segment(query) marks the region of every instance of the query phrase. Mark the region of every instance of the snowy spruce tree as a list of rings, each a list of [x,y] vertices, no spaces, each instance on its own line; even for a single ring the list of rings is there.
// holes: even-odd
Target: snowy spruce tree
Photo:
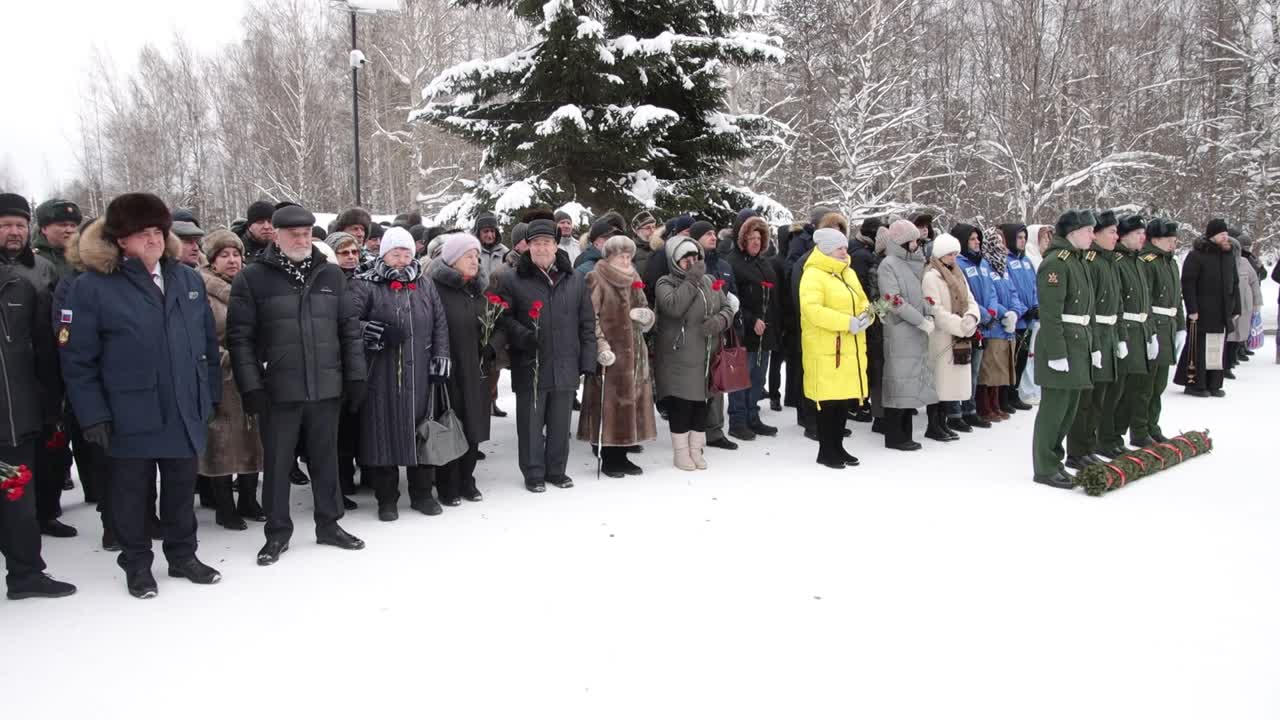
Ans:
[[[743,19],[720,9],[714,0],[456,0],[458,5],[508,7],[530,26],[528,45],[502,58],[464,62],[440,74],[423,90],[424,103],[410,118],[427,122],[483,148],[480,176],[462,196],[441,211],[438,221],[465,223],[482,210],[492,209],[509,221],[529,206],[577,203],[597,213],[613,208],[627,214],[646,207],[661,216],[691,210],[722,221],[757,199],[721,181],[726,166],[769,144],[783,143],[781,127],[766,116],[728,113],[722,68],[785,60],[778,38],[742,31]]]

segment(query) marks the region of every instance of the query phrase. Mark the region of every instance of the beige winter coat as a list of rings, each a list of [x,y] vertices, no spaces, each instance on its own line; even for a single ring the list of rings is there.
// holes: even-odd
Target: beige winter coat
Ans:
[[[221,360],[223,386],[222,399],[209,426],[206,450],[199,459],[199,471],[201,475],[212,476],[259,473],[263,468],[263,451],[255,417],[245,415],[238,388],[233,377],[225,336],[230,290],[230,283],[206,266],[199,271],[205,283],[208,299],[214,318]]]
[[[966,308],[957,309],[952,307],[950,292],[945,281],[935,268],[927,268],[922,280],[922,288],[925,296],[934,300],[933,313],[934,329],[929,338],[928,347],[929,359],[932,365],[936,390],[939,401],[963,401],[971,399],[971,365],[956,365],[953,361],[952,345],[955,339],[972,337],[976,329],[980,311],[971,291],[967,291],[968,303]]]

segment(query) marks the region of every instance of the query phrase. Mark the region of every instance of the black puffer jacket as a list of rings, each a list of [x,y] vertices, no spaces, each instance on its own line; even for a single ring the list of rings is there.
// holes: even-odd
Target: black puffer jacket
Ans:
[[[535,389],[534,372],[536,357],[539,375],[535,388],[541,391],[577,390],[581,374],[595,372],[597,361],[594,310],[583,275],[573,271],[566,252],[559,250],[549,275],[534,264],[527,252],[521,255],[514,272],[501,273],[495,281],[495,292],[510,304],[510,309],[499,317],[498,324],[506,333],[510,345],[513,389],[519,392]],[[537,332],[529,313],[534,303],[540,301],[542,305]]]
[[[58,377],[52,328],[47,321],[50,314],[47,298],[36,291],[33,285],[10,267],[0,265],[0,380],[4,390],[0,395],[0,446],[13,447],[40,434],[42,426],[54,419],[57,407],[48,403],[49,398],[61,398],[60,382]]]
[[[1184,260],[1181,281],[1187,316],[1198,314],[1198,330],[1207,333],[1230,332],[1233,317],[1241,314],[1241,300],[1239,288],[1239,278],[1234,257],[1230,250],[1224,250],[1206,239],[1200,239]]]
[[[367,371],[360,322],[348,295],[343,270],[327,262],[324,255],[313,247],[311,268],[302,287],[294,287],[284,265],[288,261],[273,243],[260,258],[237,275],[232,286],[226,335],[236,382],[242,394],[265,388],[274,403],[296,403],[340,398],[344,382],[367,380]]]
[[[760,256],[750,256],[740,249],[735,249],[728,257],[737,287],[743,331],[743,342],[749,352],[772,351],[779,348],[779,339],[782,328],[782,310],[788,294],[786,287],[779,282],[772,262]],[[765,321],[767,331],[761,336],[757,336],[754,329],[756,319]],[[768,305],[764,301],[765,291],[764,282],[773,286],[768,290]]]

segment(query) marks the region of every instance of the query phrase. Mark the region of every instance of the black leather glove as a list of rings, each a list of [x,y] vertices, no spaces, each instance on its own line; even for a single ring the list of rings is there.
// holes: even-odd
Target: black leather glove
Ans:
[[[386,328],[385,322],[377,321],[369,321],[365,323],[363,331],[363,338],[366,343],[373,345],[379,344],[383,342],[382,338]]]
[[[111,422],[102,422],[82,429],[83,435],[87,441],[98,446],[105,451],[109,449],[110,445],[110,439],[112,432],[112,426]]]
[[[400,327],[393,325],[385,325],[381,337],[381,343],[387,348],[397,347],[404,343],[406,339],[406,334]]]
[[[344,384],[344,399],[348,412],[353,413],[357,413],[366,400],[368,392],[367,383],[364,381],[349,381]]]
[[[258,416],[263,414],[267,411],[269,404],[269,398],[266,391],[260,389],[251,391],[242,395],[242,403],[245,413],[249,415]]]
[[[1037,320],[1039,319],[1039,314],[1038,307],[1032,308],[1025,313],[1024,319],[1028,321]]]

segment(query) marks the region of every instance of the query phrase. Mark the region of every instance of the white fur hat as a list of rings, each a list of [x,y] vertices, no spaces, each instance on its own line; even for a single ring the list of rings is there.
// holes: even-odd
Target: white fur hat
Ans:
[[[949,233],[943,233],[934,240],[931,254],[933,258],[941,258],[953,253],[958,253],[962,250],[958,239]]]
[[[397,248],[403,248],[408,250],[412,256],[416,254],[416,244],[408,230],[397,226],[387,230],[381,239],[381,243],[379,249],[379,258],[385,257],[388,252]]]

